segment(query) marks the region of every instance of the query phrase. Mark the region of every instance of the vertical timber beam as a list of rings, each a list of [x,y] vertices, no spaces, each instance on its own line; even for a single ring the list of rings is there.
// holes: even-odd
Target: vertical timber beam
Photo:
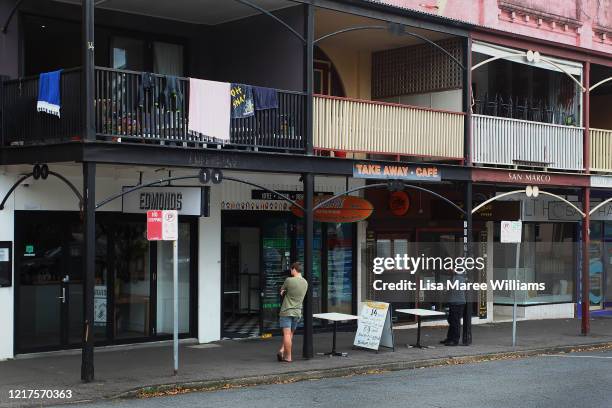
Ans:
[[[303,357],[309,359],[314,356],[313,347],[312,308],[313,272],[313,257],[314,222],[313,207],[314,185],[314,173],[303,173],[304,203],[304,276],[309,282],[304,305],[304,324]],[[304,84],[306,96],[305,155],[313,156],[313,133],[314,103],[313,99],[314,75],[313,69],[314,63],[314,8],[312,1],[304,5],[305,23],[305,37],[304,74]]]
[[[94,336],[93,331],[94,309],[95,260],[95,181],[96,163],[85,162],[83,165],[83,232],[84,236],[83,245],[83,262],[84,277],[83,281],[84,305],[83,343],[82,350],[81,380],[85,382],[91,382],[94,378]]]
[[[473,205],[472,201],[473,193],[473,185],[472,181],[467,181],[465,188],[465,212],[466,210],[464,229],[464,236],[465,240],[464,244],[465,252],[465,256],[469,257],[473,256],[473,217],[472,213]],[[468,291],[466,298],[466,304],[464,309],[462,343],[464,345],[468,345],[472,344],[472,327],[471,323],[473,306],[478,299],[473,298],[473,291]],[[470,279],[476,280],[476,276],[469,276]]]
[[[587,336],[590,332],[590,261],[589,257],[590,235],[590,216],[589,212],[590,206],[590,187],[585,187],[583,191],[583,206],[585,214],[582,224],[582,292],[581,313],[582,317],[581,328],[581,334]]]
[[[587,336],[590,331],[590,261],[589,257],[590,235],[590,188],[586,187],[583,192],[583,210],[586,216],[583,218],[582,233],[582,301],[581,305],[582,309],[581,334]],[[583,141],[583,162],[586,173],[590,173],[590,69],[590,62],[586,61],[584,65],[584,86],[587,90],[584,94],[583,115],[584,132]]]
[[[305,21],[305,37],[306,41],[305,45],[304,66],[304,85],[306,96],[306,104],[305,143],[305,151],[306,155],[313,155],[313,137],[314,103],[313,99],[314,89],[314,73],[313,69],[314,65],[314,7],[311,2],[304,5]]]
[[[312,292],[314,283],[313,278],[313,250],[314,228],[313,203],[314,189],[314,175],[306,172],[303,176],[304,200],[304,277],[309,282],[304,304],[304,328],[303,351],[303,357],[309,359],[314,356],[313,347],[313,328],[312,321],[313,301]]]
[[[472,142],[472,66],[471,49],[472,43],[471,36],[469,36],[464,40],[463,53],[463,63],[465,68],[463,72],[463,111],[465,112],[464,121],[464,162],[466,166],[472,166],[473,161]]]

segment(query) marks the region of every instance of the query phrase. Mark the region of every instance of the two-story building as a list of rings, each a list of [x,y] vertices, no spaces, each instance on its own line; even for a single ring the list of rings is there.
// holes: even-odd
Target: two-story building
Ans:
[[[413,2],[242,0],[185,1],[180,3],[123,1],[0,0],[1,143],[0,148],[0,245],[8,249],[9,273],[0,278],[0,330],[0,359],[22,353],[80,347],[84,337],[98,345],[170,339],[172,331],[172,249],[170,243],[146,240],[145,211],[163,208],[179,210],[179,316],[181,336],[205,341],[276,333],[279,302],[278,288],[292,260],[304,260],[311,285],[308,311],[356,313],[361,300],[376,298],[371,286],[371,258],[410,251],[428,252],[438,243],[459,248],[467,240],[476,254],[487,255],[487,270],[478,280],[509,277],[515,271],[509,249],[499,243],[499,220],[521,218],[524,222],[525,257],[520,269],[522,280],[547,282],[545,293],[521,293],[522,317],[574,317],[579,302],[584,234],[580,214],[559,197],[582,208],[587,197],[596,205],[611,197],[612,133],[606,108],[612,93],[612,61],[604,23],[592,26],[593,44],[572,44],[571,35],[583,39],[588,28],[581,20],[489,0],[475,17],[452,1],[425,9]],[[612,266],[609,259],[612,212],[604,204],[592,217],[590,233],[590,303],[603,309],[612,295]],[[368,218],[323,215],[309,207],[307,197],[328,197],[348,191],[372,210]],[[472,312],[475,322],[506,318],[509,294],[481,293]],[[472,216],[472,208],[489,199],[534,185],[555,196],[525,197],[525,192],[505,195]],[[389,191],[385,179],[403,179],[404,191]],[[395,302],[434,307],[435,300],[421,298]],[[212,172],[213,180],[202,180],[201,169]],[[492,29],[497,18],[504,24]]]

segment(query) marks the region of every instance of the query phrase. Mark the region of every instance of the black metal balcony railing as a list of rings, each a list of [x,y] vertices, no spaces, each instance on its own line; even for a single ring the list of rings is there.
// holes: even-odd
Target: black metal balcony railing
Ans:
[[[62,99],[61,118],[45,113],[37,113],[38,83],[38,76],[27,77],[4,82],[0,96],[1,103],[0,108],[2,120],[2,139],[3,145],[18,145],[45,144],[69,140],[79,140],[83,127],[81,108],[81,88],[80,83],[81,73],[80,69],[63,70],[60,88]]]
[[[142,98],[140,94],[141,72],[96,67],[95,73],[95,91],[94,112],[97,139],[122,143],[141,142],[198,147],[215,142],[203,136],[193,135],[188,131],[189,93],[189,82],[187,78],[179,78],[178,85],[182,98],[170,106],[165,106],[163,94],[166,79],[160,75],[153,75],[152,95]],[[61,83],[62,106],[60,118],[35,111],[38,91],[38,77],[23,78],[4,82],[2,102],[3,121],[2,128],[3,145],[39,144],[70,140],[81,140],[82,124],[82,105],[80,101],[80,69],[63,71]],[[279,109],[256,111],[255,115],[244,119],[230,119],[230,141],[226,146],[282,150],[300,150],[304,148],[305,109],[305,96],[300,92],[279,91]]]

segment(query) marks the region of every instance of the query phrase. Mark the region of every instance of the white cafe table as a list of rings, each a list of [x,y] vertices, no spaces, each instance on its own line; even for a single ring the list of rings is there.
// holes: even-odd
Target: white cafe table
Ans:
[[[353,320],[357,320],[360,318],[358,316],[340,313],[332,312],[330,313],[325,313],[313,314],[313,317],[318,319],[330,321],[334,323],[333,332],[333,339],[332,348],[331,352],[324,353],[324,355],[333,356],[347,356],[347,353],[337,352],[336,350],[336,346],[337,326],[338,322],[343,322]]]
[[[416,316],[417,320],[417,339],[416,344],[409,346],[416,348],[428,348],[428,346],[423,346],[420,344],[421,332],[421,317],[441,316],[446,314],[443,312],[426,309],[396,309],[395,312],[399,313],[408,314]]]

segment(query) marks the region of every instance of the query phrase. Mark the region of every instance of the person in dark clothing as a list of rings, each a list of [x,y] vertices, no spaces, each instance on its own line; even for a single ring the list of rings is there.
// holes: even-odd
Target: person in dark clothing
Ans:
[[[449,311],[447,319],[449,325],[446,338],[439,343],[449,346],[458,346],[461,334],[461,319],[463,316],[466,303],[466,296],[464,290],[456,289],[451,289],[448,294],[448,301]],[[457,282],[461,284],[465,283],[466,279],[464,274],[455,273],[453,275],[453,282]]]

